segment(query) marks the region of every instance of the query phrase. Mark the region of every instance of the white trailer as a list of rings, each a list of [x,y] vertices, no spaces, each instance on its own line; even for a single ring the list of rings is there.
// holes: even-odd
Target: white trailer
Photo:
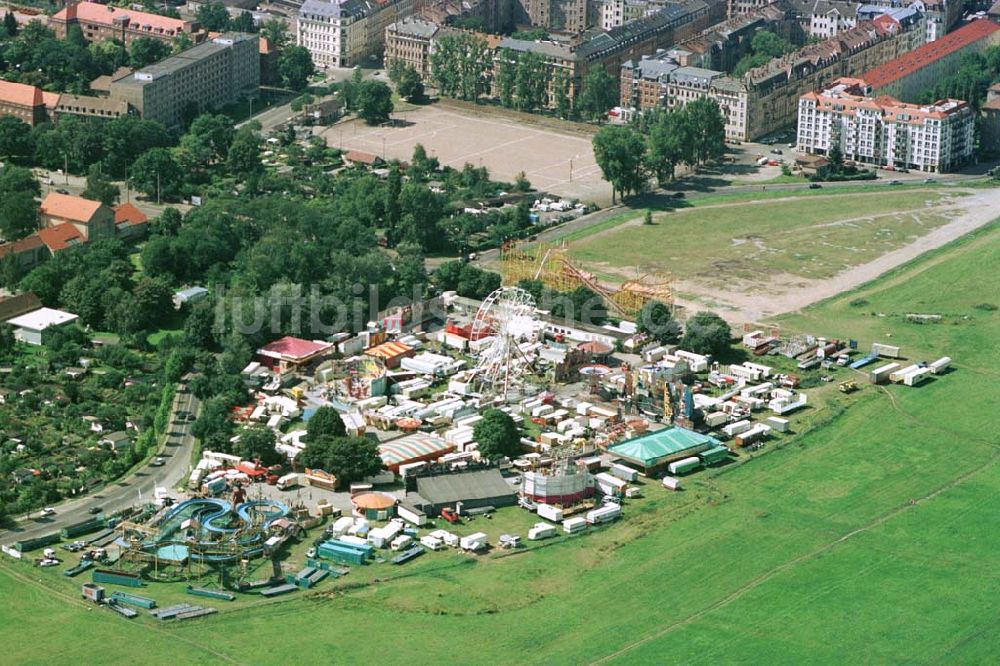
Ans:
[[[429,550],[436,551],[442,550],[444,547],[444,541],[434,536],[426,535],[420,538],[420,543]]]
[[[949,367],[951,362],[951,358],[946,356],[945,356],[935,361],[928,366],[933,374],[939,374]]]
[[[391,541],[390,546],[390,550],[394,551],[398,551],[403,549],[407,547],[413,540],[411,536],[403,534],[405,535],[400,535]]]
[[[611,522],[621,517],[621,506],[617,504],[609,504],[599,508],[588,512],[585,517],[587,524],[599,524]]]
[[[932,369],[928,367],[923,367],[905,376],[903,380],[904,385],[909,386],[916,386],[929,378],[932,373]]]
[[[911,365],[893,372],[889,376],[889,380],[894,383],[902,383],[907,375],[920,369],[920,366],[916,364]]]
[[[692,456],[672,462],[668,465],[668,471],[671,475],[688,472],[701,466],[701,460],[696,456]]]
[[[605,495],[620,495],[624,492],[627,482],[610,474],[602,472],[595,475],[594,478],[601,493]]]
[[[722,432],[728,437],[733,437],[750,429],[752,426],[751,422],[747,420],[741,420],[727,425],[722,428]]]
[[[422,511],[411,505],[405,503],[401,503],[396,506],[397,515],[407,521],[417,526],[422,526],[426,524],[428,520],[427,515]]]
[[[881,366],[872,370],[869,376],[870,382],[874,384],[880,384],[885,383],[891,374],[900,367],[900,364],[893,362]]]
[[[459,545],[463,550],[475,552],[486,548],[488,544],[487,540],[488,538],[486,534],[481,532],[479,532],[460,538]]]
[[[714,428],[726,424],[729,420],[729,415],[721,411],[718,411],[707,414],[704,419],[707,427]]]
[[[588,523],[584,517],[575,517],[563,521],[563,531],[568,534],[572,534],[581,532],[587,529]]]
[[[540,540],[556,536],[557,531],[555,526],[547,523],[536,523],[533,527],[528,530],[527,537],[530,540]]]
[[[900,348],[896,346],[887,345],[879,343],[873,343],[871,349],[871,353],[890,358],[898,358],[900,353]]]
[[[681,480],[675,477],[669,476],[665,476],[662,480],[662,484],[664,488],[675,491],[681,490]]]
[[[399,474],[404,479],[427,467],[428,463],[424,460],[419,462],[404,464],[399,466]]]
[[[557,507],[543,503],[539,503],[535,512],[541,517],[556,522],[563,520],[563,510]]]
[[[354,518],[347,516],[337,519],[329,529],[330,535],[334,538],[340,537],[347,533],[350,528],[354,525]]]

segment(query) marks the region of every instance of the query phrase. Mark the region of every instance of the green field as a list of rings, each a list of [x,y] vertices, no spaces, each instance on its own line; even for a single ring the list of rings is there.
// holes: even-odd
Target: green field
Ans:
[[[718,197],[703,201],[691,200],[693,206],[656,214],[653,225],[641,225],[641,216],[632,211],[567,237],[573,257],[604,278],[634,277],[636,269],[670,271],[680,278],[705,278],[720,282],[732,279],[758,279],[779,273],[811,279],[829,278],[850,267],[867,262],[904,245],[948,221],[948,216],[930,207],[956,202],[956,192],[934,189],[875,191],[815,195],[787,194],[778,200],[754,196],[728,201]]]
[[[1000,496],[1000,423],[996,409],[1000,329],[996,277],[1000,272],[1000,225],[994,224],[875,282],[783,321],[783,326],[830,336],[894,342],[911,360],[953,356],[955,370],[917,388],[865,386],[856,394],[831,398],[812,415],[813,429],[745,463],[693,476],[685,493],[670,494],[648,485],[645,498],[626,506],[626,521],[582,537],[560,538],[510,557],[467,558],[453,553],[430,553],[408,567],[356,570],[340,581],[278,603],[233,609],[189,624],[161,625],[144,618],[129,623],[101,610],[86,611],[70,591],[74,585],[5,558],[0,561],[0,628],[10,663],[106,662],[111,663],[213,663],[223,658],[240,663],[581,664],[607,661],[625,664],[700,663],[995,663],[1000,657],[997,567],[1000,563],[1000,531],[996,527],[996,503]],[[919,325],[904,319],[909,312],[944,314],[941,323]],[[514,528],[531,516],[516,512],[503,517]]]

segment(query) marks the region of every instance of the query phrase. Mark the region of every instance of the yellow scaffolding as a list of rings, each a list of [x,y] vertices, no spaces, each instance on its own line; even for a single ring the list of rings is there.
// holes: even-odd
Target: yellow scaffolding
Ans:
[[[591,273],[575,265],[569,257],[568,249],[565,244],[553,245],[542,243],[520,245],[512,241],[503,245],[501,249],[501,268],[503,285],[515,286],[522,280],[538,280],[553,291],[566,292],[583,285],[601,296],[611,310],[624,317],[635,317],[649,300],[659,301],[674,309],[673,276],[667,273],[650,273],[617,285],[602,283]]]

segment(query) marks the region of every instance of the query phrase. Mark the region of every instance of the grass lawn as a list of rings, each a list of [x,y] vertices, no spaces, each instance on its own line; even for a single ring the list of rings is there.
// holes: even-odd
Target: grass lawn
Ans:
[[[824,394],[801,434],[771,444],[753,459],[689,477],[685,493],[667,493],[651,482],[644,485],[645,497],[627,504],[625,521],[579,537],[558,537],[518,553],[468,557],[452,552],[427,554],[409,565],[360,567],[338,582],[322,584],[315,593],[297,592],[285,601],[232,610],[184,624],[156,624],[144,617],[128,623],[105,611],[84,612],[69,591],[79,583],[0,558],[0,629],[11,663],[76,661],[100,652],[104,661],[199,663],[225,658],[242,663],[351,662],[366,663],[575,664],[611,661],[624,664],[995,662],[1000,658],[996,577],[1000,548],[995,506],[1000,494],[1000,430],[995,413],[1000,312],[982,306],[999,303],[994,278],[1000,271],[1000,225],[995,224],[863,287],[782,321],[783,327],[836,337],[894,341],[911,360],[953,356],[955,370],[916,388],[869,386],[850,396]],[[502,530],[522,530],[535,519],[525,511],[513,510],[465,525],[462,530],[487,532],[493,541]],[[900,315],[911,312],[947,314],[940,324],[913,324]],[[42,593],[38,580],[64,594]]]
[[[827,194],[822,206],[812,197],[793,196],[781,201],[733,202],[709,206],[697,205],[654,216],[654,225],[633,224],[621,226],[622,219],[613,219],[586,231],[586,236],[572,239],[571,254],[600,275],[633,275],[637,266],[642,270],[669,270],[680,278],[705,277],[752,279],[780,272],[813,279],[830,277],[849,267],[870,261],[947,222],[947,217],[924,208],[949,202],[950,198],[938,190],[895,190],[875,193]],[[621,217],[634,220],[635,213]]]

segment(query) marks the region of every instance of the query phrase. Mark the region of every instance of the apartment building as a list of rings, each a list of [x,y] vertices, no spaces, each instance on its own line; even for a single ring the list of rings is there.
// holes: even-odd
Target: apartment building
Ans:
[[[181,126],[184,115],[194,110],[202,111],[257,96],[260,83],[259,39],[256,35],[241,33],[226,33],[214,39],[199,44],[171,57],[113,81],[110,87],[110,98],[128,102],[143,118],[159,121],[168,127]]]
[[[943,78],[956,71],[964,54],[980,52],[990,46],[1000,44],[1000,26],[985,19],[975,20],[940,38],[864,72],[862,77],[877,95],[889,95],[905,101],[914,101]]]
[[[193,44],[203,40],[207,35],[196,22],[170,18],[155,14],[90,2],[81,2],[68,5],[49,18],[48,24],[59,38],[64,38],[70,26],[75,25],[79,26],[88,41],[102,41],[110,39],[117,39],[128,46],[132,40],[141,37],[147,37],[170,43],[181,34],[186,34]]]
[[[808,92],[800,98],[799,105],[797,136],[798,150],[810,153],[827,155],[834,146],[839,147],[845,159],[874,166],[913,169],[928,172],[947,172],[965,163],[974,155],[974,114],[966,101],[947,99],[924,105],[908,104],[887,96],[874,97],[870,87],[862,79],[842,78],[820,92]]]
[[[382,3],[375,0],[306,0],[299,11],[297,26],[297,43],[309,51],[317,67],[353,67],[366,61],[369,57],[381,54],[384,48],[386,27],[413,15],[417,3],[413,0],[386,0]]]
[[[385,43],[385,60],[387,68],[391,62],[401,62],[417,71],[424,80],[429,80],[432,74],[430,58],[432,51],[432,43],[438,32],[442,29],[435,23],[411,17],[391,24],[386,28]]]
[[[923,41],[922,24],[915,20],[903,24],[889,16],[882,16],[873,21],[865,21],[821,43],[807,45],[790,54],[750,71],[741,78],[732,77],[719,70],[665,65],[654,66],[648,62],[626,63],[621,70],[622,105],[639,110],[659,106],[663,108],[677,108],[694,99],[706,97],[717,100],[725,120],[727,140],[752,141],[780,130],[796,122],[799,96],[844,76],[858,76],[873,66],[899,57]],[[664,51],[653,57],[679,64],[670,51]]]
[[[858,11],[859,3],[834,0],[787,0],[794,12],[803,34],[813,38],[827,39],[856,26],[858,22]]]

